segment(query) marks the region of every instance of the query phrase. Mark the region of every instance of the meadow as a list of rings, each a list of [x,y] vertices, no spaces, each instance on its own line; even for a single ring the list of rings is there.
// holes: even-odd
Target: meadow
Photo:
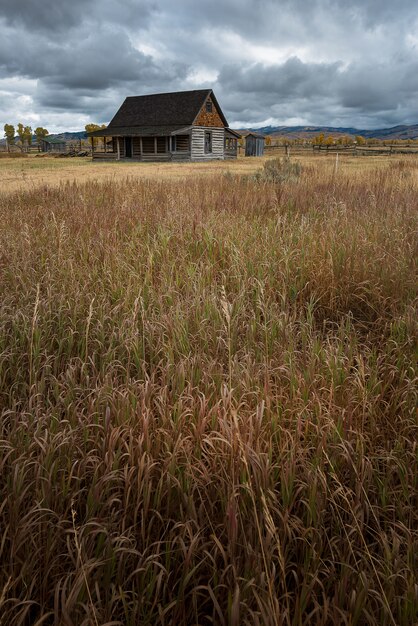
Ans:
[[[66,183],[82,183],[91,181],[114,182],[121,182],[128,178],[135,180],[181,180],[185,178],[212,177],[217,174],[250,175],[262,167],[266,158],[249,158],[241,157],[234,161],[215,161],[211,163],[143,163],[123,161],[117,162],[94,162],[89,158],[58,158],[47,156],[38,157],[33,155],[25,158],[8,158],[7,153],[0,152],[0,193],[11,193],[23,190],[33,190],[44,186],[56,187]],[[355,157],[343,154],[338,156],[346,172],[353,171],[385,168],[392,159],[380,156]],[[308,153],[292,148],[292,155],[295,154],[297,159],[308,165],[320,165],[320,169],[334,169],[336,154]],[[284,148],[272,150],[272,157],[284,157]],[[406,163],[415,163],[416,157],[403,157]],[[416,177],[415,167],[411,170]]]
[[[157,165],[153,176],[129,166],[97,175],[87,163],[70,166],[91,176],[63,175],[68,163],[58,159],[49,185],[47,166],[0,163],[0,182],[16,168],[37,168],[42,173],[30,185],[17,169],[18,183],[1,186],[0,212],[0,625],[131,626],[141,625],[300,626],[413,626],[418,620],[418,461],[416,409],[418,160],[406,157],[375,161],[341,161],[338,168],[326,157],[270,166],[253,177],[264,161],[249,159],[227,167],[202,165],[203,175],[189,165],[174,176]]]
[[[81,183],[90,181],[119,182],[123,181],[127,178],[160,180],[171,179],[177,180],[200,176],[212,176],[217,173],[222,174],[227,172],[245,174],[252,174],[262,163],[261,159],[247,159],[243,158],[233,162],[219,161],[208,163],[143,163],[122,161],[118,162],[94,162],[89,158],[74,157],[70,158],[40,157],[31,156],[26,158],[8,158],[6,154],[0,161],[0,189],[5,193],[38,188],[43,186],[54,187],[67,183]]]

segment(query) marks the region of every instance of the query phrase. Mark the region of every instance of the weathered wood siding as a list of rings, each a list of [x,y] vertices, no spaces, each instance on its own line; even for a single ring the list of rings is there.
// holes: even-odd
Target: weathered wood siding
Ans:
[[[233,159],[237,158],[238,150],[238,138],[230,132],[228,128],[225,128],[225,152],[224,159]]]
[[[246,138],[245,149],[245,156],[263,156],[264,152],[264,138],[256,137],[252,135],[248,135]]]
[[[115,140],[119,143],[120,157],[121,158],[125,157],[125,144],[124,137],[119,137]],[[117,152],[117,148],[116,146],[116,150]]]
[[[188,152],[175,152],[171,153],[171,160],[174,161],[190,161],[191,159],[191,155],[190,151]]]
[[[224,159],[224,136],[225,134],[224,127],[218,128],[193,127],[192,131],[191,152],[191,160],[209,160]],[[210,131],[212,135],[212,152],[205,153],[205,132]]]
[[[190,142],[188,134],[177,135],[177,147],[176,151],[171,151],[171,142],[169,137],[162,136],[154,137],[132,137],[132,155],[129,160],[149,162],[158,161],[197,161],[222,160],[226,158],[233,158],[237,155],[233,151],[226,155],[225,150],[225,127],[193,127],[191,131]],[[96,151],[92,154],[94,159],[109,160],[127,159],[126,154],[125,137],[116,137],[112,139],[113,152]],[[211,152],[205,152],[205,132],[211,132]]]
[[[225,150],[225,153],[224,158],[227,159],[236,159],[237,157],[237,152],[236,148],[235,150],[227,149],[229,150]]]
[[[41,140],[41,148],[42,152],[65,152],[67,147],[65,142],[52,144],[45,141]]]
[[[195,121],[194,125],[198,126],[215,127],[224,127],[224,125],[215,104],[210,97],[209,97],[203,105],[201,110],[198,116]],[[212,106],[212,111],[208,112],[206,109],[206,102],[210,102]]]
[[[137,159],[141,157],[141,146],[140,137],[133,137],[132,142],[132,152],[133,158]]]
[[[117,154],[113,152],[106,152],[108,153],[100,152],[94,152],[93,155],[93,160],[109,161],[113,161],[117,160]]]

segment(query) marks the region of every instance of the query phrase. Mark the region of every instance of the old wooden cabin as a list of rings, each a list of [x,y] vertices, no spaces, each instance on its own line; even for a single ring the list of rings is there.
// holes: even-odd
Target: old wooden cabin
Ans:
[[[54,137],[44,137],[41,139],[40,146],[41,152],[66,152],[67,147],[66,145],[66,141],[62,139]]]
[[[212,90],[208,89],[190,91],[127,97],[107,127],[90,133],[89,137],[104,137],[103,147],[93,149],[93,159],[102,160],[171,161],[201,161],[231,159],[237,158],[237,142],[240,135],[228,127],[228,123]]]

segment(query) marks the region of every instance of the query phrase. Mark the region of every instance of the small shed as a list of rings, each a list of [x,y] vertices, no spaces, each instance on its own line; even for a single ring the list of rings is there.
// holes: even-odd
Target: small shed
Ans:
[[[41,139],[41,151],[45,153],[52,152],[66,152],[66,144],[65,140],[59,138],[49,137],[45,137]]]
[[[263,156],[264,150],[265,139],[264,135],[259,134],[257,133],[251,132],[246,135],[245,140],[245,156]]]

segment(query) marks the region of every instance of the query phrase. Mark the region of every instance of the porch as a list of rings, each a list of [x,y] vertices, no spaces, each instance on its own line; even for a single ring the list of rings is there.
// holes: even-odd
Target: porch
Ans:
[[[137,136],[138,135],[104,137],[99,146],[94,147],[92,154],[93,160],[127,160],[149,162],[161,161],[162,162],[187,160],[191,160],[191,148],[190,133],[185,134],[169,135]]]

